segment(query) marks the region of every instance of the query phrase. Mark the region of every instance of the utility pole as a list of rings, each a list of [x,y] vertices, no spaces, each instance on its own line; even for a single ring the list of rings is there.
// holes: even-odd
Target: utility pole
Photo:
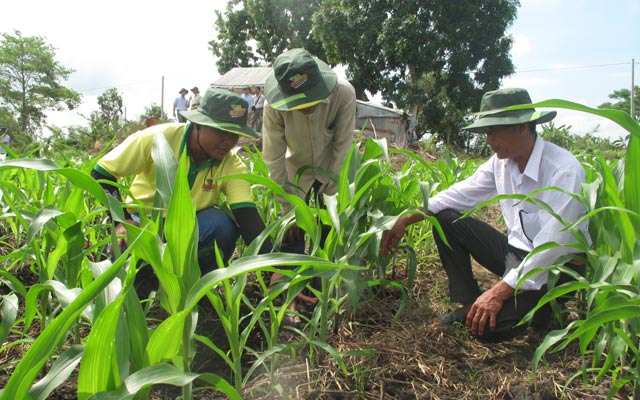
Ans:
[[[162,119],[164,119],[164,76],[162,76],[161,85],[161,105],[160,103],[161,110],[161,114],[159,117]]]

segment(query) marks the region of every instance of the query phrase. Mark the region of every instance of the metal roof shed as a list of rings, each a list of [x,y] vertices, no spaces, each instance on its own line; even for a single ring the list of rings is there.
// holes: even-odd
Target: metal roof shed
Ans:
[[[356,107],[356,129],[362,131],[365,136],[377,138],[384,137],[390,142],[393,142],[399,145],[404,146],[407,142],[405,121],[411,116],[405,114],[402,110],[398,110],[367,102],[357,100]]]
[[[241,91],[246,87],[255,87],[257,86],[263,88],[268,77],[272,69],[271,67],[235,67],[226,73],[217,80],[211,84],[211,88],[221,88],[234,91]]]

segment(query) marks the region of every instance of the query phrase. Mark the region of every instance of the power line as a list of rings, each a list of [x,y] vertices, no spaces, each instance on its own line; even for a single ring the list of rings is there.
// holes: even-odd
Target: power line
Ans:
[[[76,91],[81,93],[86,92],[105,90],[113,88],[117,88],[117,89],[139,85],[152,83],[156,83],[159,81],[156,79],[153,80],[141,81],[131,83],[123,84],[116,84],[103,87],[90,88],[80,89],[73,89]]]
[[[581,66],[569,67],[561,67],[541,69],[523,70],[515,70],[519,73],[536,72],[557,71],[562,70],[571,70],[582,69],[595,68],[615,66],[626,65],[630,65],[630,62],[623,63],[602,64],[592,65]]]

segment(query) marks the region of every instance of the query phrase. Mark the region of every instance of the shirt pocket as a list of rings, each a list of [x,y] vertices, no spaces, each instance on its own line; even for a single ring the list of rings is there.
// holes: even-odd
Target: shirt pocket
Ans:
[[[327,145],[333,142],[335,137],[335,123],[332,123],[332,124],[324,128],[323,133],[324,144]]]
[[[530,204],[525,204],[520,207],[518,215],[521,228],[526,238],[532,243],[534,238],[538,235],[541,229],[541,225],[539,216],[540,210],[536,207]]]

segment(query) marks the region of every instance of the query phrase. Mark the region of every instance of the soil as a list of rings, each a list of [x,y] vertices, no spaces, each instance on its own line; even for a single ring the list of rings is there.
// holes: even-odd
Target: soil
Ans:
[[[456,306],[447,302],[446,279],[436,256],[422,258],[415,284],[410,294],[408,307],[394,325],[392,320],[401,300],[398,290],[385,289],[373,292],[371,297],[361,303],[355,315],[342,321],[337,330],[329,339],[329,344],[339,351],[371,350],[370,354],[344,356],[346,375],[331,356],[321,359],[317,353],[313,363],[303,357],[305,350],[301,344],[296,353],[278,356],[274,370],[253,376],[243,393],[243,399],[363,399],[390,400],[421,399],[529,399],[536,400],[559,399],[606,399],[609,389],[609,381],[594,382],[591,378],[584,380],[579,374],[590,361],[581,359],[577,346],[571,345],[562,351],[546,356],[536,373],[532,373],[531,359],[546,332],[530,330],[524,336],[498,343],[487,343],[472,337],[464,327],[442,328],[431,323],[434,317],[451,310]],[[193,367],[194,372],[213,372],[230,380],[230,372],[212,351],[199,345]],[[219,342],[223,333],[211,307],[201,306],[197,332]],[[13,347],[0,354],[0,387],[4,387],[10,373],[27,347]],[[152,389],[149,399],[176,399],[181,395],[178,388],[159,384]],[[73,377],[51,394],[50,399],[76,399],[76,392]],[[473,266],[481,286],[487,288],[497,279],[479,266]],[[199,390],[193,395],[197,399],[224,399],[213,390]],[[290,330],[284,330],[279,338],[283,342],[302,342],[297,334]],[[481,217],[494,222],[500,220],[498,209],[489,209]],[[396,280],[403,282],[404,267],[402,259],[396,266]],[[23,268],[25,281],[34,281],[27,268]],[[256,336],[250,346],[260,348],[261,338]],[[614,398],[626,398],[630,394],[626,388]],[[247,369],[252,360],[247,356]],[[8,340],[17,340],[14,334]]]

